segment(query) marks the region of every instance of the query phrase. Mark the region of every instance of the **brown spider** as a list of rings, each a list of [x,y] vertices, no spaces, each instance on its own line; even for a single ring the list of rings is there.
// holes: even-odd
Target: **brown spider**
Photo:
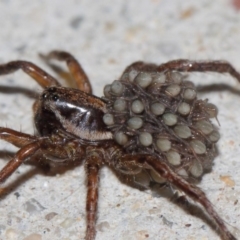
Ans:
[[[192,82],[186,81],[181,72],[209,72],[228,73],[240,81],[240,75],[229,63],[221,61],[204,61],[200,62],[185,60],[174,60],[158,66],[141,62],[134,63],[127,68],[120,79],[105,87],[104,92],[105,98],[99,98],[93,95],[90,83],[82,68],[73,56],[68,53],[59,51],[54,51],[44,57],[45,60],[55,59],[66,62],[71,73],[76,81],[78,89],[62,87],[57,80],[32,63],[25,61],[13,61],[0,66],[0,75],[8,74],[20,69],[32,77],[45,89],[34,104],[34,120],[38,134],[34,136],[3,127],[0,128],[0,138],[20,148],[15,155],[0,172],[0,183],[4,182],[25,160],[32,159],[37,162],[43,162],[47,160],[51,162],[65,161],[69,163],[73,161],[83,161],[87,175],[87,186],[86,219],[87,223],[86,240],[94,240],[96,234],[95,225],[97,212],[99,171],[103,165],[109,166],[124,178],[130,178],[135,183],[145,188],[152,182],[159,184],[167,184],[183,192],[186,196],[200,204],[214,222],[223,240],[237,239],[229,232],[224,222],[215,210],[203,191],[194,184],[192,180],[199,180],[203,174],[211,169],[213,160],[215,156],[215,144],[220,137],[216,127],[208,119],[217,117],[217,109],[214,105],[202,100],[197,99],[196,91]]]

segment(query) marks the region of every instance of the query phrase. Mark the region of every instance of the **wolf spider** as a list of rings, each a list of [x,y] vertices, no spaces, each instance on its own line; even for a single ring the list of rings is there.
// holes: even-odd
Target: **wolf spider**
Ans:
[[[23,163],[28,159],[32,159],[37,162],[54,161],[52,162],[64,161],[68,162],[79,161],[84,163],[87,179],[86,222],[86,240],[94,240],[96,233],[95,225],[97,213],[99,171],[101,167],[105,165],[109,166],[124,177],[132,176],[135,181],[138,174],[143,173],[149,177],[149,181],[160,182],[159,178],[164,179],[167,184],[183,192],[187,197],[200,204],[215,224],[222,239],[229,240],[236,239],[230,232],[202,190],[191,182],[192,178],[199,179],[205,171],[211,169],[212,161],[215,156],[213,151],[218,135],[209,121],[209,117],[216,117],[217,108],[201,100],[196,100],[193,84],[189,82],[184,83],[176,77],[176,73],[199,72],[207,72],[228,73],[240,82],[240,75],[229,63],[221,61],[201,61],[177,60],[168,62],[159,66],[140,62],[134,63],[127,68],[121,78],[121,83],[117,82],[105,87],[105,98],[99,98],[93,95],[90,83],[87,76],[75,58],[67,52],[53,51],[43,57],[47,61],[53,59],[66,62],[69,70],[76,82],[78,89],[62,87],[56,79],[31,62],[23,61],[13,61],[6,64],[0,65],[0,75],[11,73],[21,69],[35,80],[44,90],[33,105],[35,127],[38,133],[34,136],[3,127],[0,128],[0,138],[20,148],[15,155],[0,172],[0,182],[3,183]],[[214,132],[213,137],[204,135],[210,128]],[[160,74],[155,82],[149,82],[149,77],[155,77]],[[139,106],[139,101],[132,103],[136,98],[134,94],[141,98]],[[165,110],[164,114],[160,113],[162,101]],[[117,98],[121,95],[122,102],[118,105]],[[186,103],[176,110],[183,101],[185,97]],[[155,102],[150,106],[148,102],[153,98]],[[124,120],[124,116],[130,116],[131,120]],[[126,101],[132,101],[130,105],[125,106]],[[126,108],[130,108],[130,113],[126,112]],[[172,128],[176,119],[178,123]],[[143,126],[142,120],[148,122]],[[146,110],[138,110],[144,106]],[[133,74],[135,80],[131,81]],[[169,151],[168,144],[172,146]],[[145,112],[138,115],[141,111]]]

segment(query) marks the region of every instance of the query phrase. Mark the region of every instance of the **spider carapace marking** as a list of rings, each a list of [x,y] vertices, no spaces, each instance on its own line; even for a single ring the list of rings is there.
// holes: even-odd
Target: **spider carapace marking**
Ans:
[[[0,65],[0,75],[8,74],[20,69],[36,80],[45,89],[33,106],[35,123],[38,134],[33,136],[7,128],[0,127],[0,138],[20,148],[15,155],[0,172],[0,182],[4,182],[23,162],[30,158],[34,161],[43,161],[64,162],[79,161],[84,164],[87,178],[86,218],[87,226],[85,240],[95,240],[96,231],[95,226],[97,213],[99,170],[104,164],[110,167],[123,178],[131,179],[135,184],[147,189],[153,181],[156,184],[171,186],[185,193],[187,197],[199,203],[216,225],[216,229],[222,239],[229,240],[236,239],[227,228],[225,223],[215,210],[203,191],[194,184],[192,180],[200,180],[203,174],[211,169],[215,154],[215,145],[220,136],[217,127],[212,124],[210,118],[217,118],[217,107],[205,100],[198,99],[194,84],[186,79],[187,72],[207,72],[228,73],[240,81],[240,75],[229,63],[221,61],[204,61],[174,60],[158,66],[141,62],[137,62],[127,67],[120,79],[104,87],[104,98],[99,98],[93,95],[88,77],[74,57],[68,53],[60,51],[54,51],[43,57],[47,62],[53,59],[66,62],[71,74],[76,81],[77,89],[62,87],[57,80],[32,63],[24,61],[13,61],[6,64]]]

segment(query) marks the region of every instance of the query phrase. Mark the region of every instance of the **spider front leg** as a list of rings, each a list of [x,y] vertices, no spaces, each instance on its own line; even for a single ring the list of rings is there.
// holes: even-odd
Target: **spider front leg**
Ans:
[[[221,235],[223,240],[237,240],[229,231],[226,226],[224,222],[215,210],[213,206],[206,196],[204,192],[199,188],[191,184],[181,177],[170,168],[166,163],[155,157],[148,155],[142,154],[136,155],[132,155],[123,155],[115,164],[115,168],[131,168],[134,166],[136,166],[148,169],[152,169],[158,173],[161,177],[166,179],[167,183],[168,182],[182,191],[189,197],[196,202],[202,205],[205,211],[207,212],[211,219],[213,219],[216,224]]]
[[[45,160],[49,160],[54,162],[62,162],[80,160],[84,157],[85,152],[83,148],[79,145],[78,141],[70,140],[56,136],[39,138],[34,136],[29,135],[24,133],[18,132],[8,128],[0,128],[0,138],[18,147],[21,147],[19,151],[15,155],[0,172],[0,183],[5,181],[24,161],[30,159],[34,161],[41,162],[45,164]]]
[[[63,51],[51,51],[50,53],[45,56],[45,55],[40,54],[40,56],[46,61],[50,61],[48,60],[55,59],[61,61],[65,61],[68,67],[70,72],[75,80],[77,85],[80,90],[90,94],[92,93],[92,90],[91,85],[88,78],[86,74],[79,63],[78,62],[71,54]]]
[[[22,148],[19,151],[15,156],[0,172],[0,183],[4,182],[22,163],[24,160],[30,157],[37,151],[38,147],[37,141],[36,143],[37,138],[28,134],[23,133],[7,128],[0,127],[0,139],[4,140],[14,145],[14,146]]]
[[[12,144],[17,147],[20,147],[20,149],[15,155],[5,166],[0,172],[0,183],[2,183],[8,179],[25,160],[29,159],[35,155],[36,157],[36,153],[40,150],[47,151],[45,150],[51,147],[47,147],[46,149],[46,145],[49,145],[45,139],[37,139],[37,137],[29,135],[29,134],[22,133],[8,128],[4,128],[0,127],[0,139],[4,140]],[[52,147],[51,150],[52,152]]]
[[[60,85],[56,79],[34,64],[30,62],[24,61],[13,61],[6,64],[0,65],[0,75],[3,75],[12,73],[20,69],[21,69],[30,76],[34,79],[44,88],[50,87],[53,86],[60,86]]]
[[[38,139],[34,136],[20,132],[14,130],[9,128],[0,127],[0,139],[4,140],[14,145],[15,146],[20,148],[26,145],[31,143],[32,142],[37,140]]]
[[[29,158],[36,153],[37,149],[38,151],[40,147],[40,145],[38,141],[35,141],[21,148],[15,155],[13,159],[9,162],[7,164],[0,172],[0,183],[2,183],[22,164],[25,160]]]

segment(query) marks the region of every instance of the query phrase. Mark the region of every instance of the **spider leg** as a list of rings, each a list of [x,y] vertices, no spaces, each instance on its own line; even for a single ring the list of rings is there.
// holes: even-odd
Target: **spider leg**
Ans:
[[[156,71],[160,72],[165,71],[170,71],[191,72],[210,72],[223,73],[227,73],[238,80],[240,83],[240,73],[229,63],[225,61],[193,61],[185,59],[179,59],[177,60],[169,61],[169,62],[162,64],[158,66],[154,64],[147,64],[143,62],[139,61],[132,64],[126,68],[123,74],[132,70],[143,71]]]
[[[202,205],[202,206],[211,218],[213,219],[217,226],[221,235],[224,240],[237,240],[229,231],[226,226],[224,222],[215,210],[213,206],[204,193],[201,189],[196,186],[191,184],[181,177],[168,167],[168,165],[155,157],[147,155],[141,154],[139,155],[123,155],[119,160],[116,165],[116,167],[131,167],[135,165],[148,169],[154,169],[160,176],[164,178],[170,183],[185,193],[189,197],[196,202]]]
[[[40,145],[38,141],[35,141],[21,148],[16,154],[11,161],[9,161],[6,165],[0,172],[0,183],[3,183],[25,160],[35,154],[36,152],[40,147]]]
[[[91,155],[90,157],[86,159],[85,168],[87,176],[87,195],[86,210],[87,214],[86,218],[87,220],[87,224],[86,235],[85,240],[93,240],[95,239],[96,231],[95,227],[96,221],[97,211],[98,193],[99,173],[100,167],[99,160],[98,156],[94,155]]]
[[[38,82],[38,84],[45,88],[52,86],[60,86],[60,85],[56,79],[34,64],[30,62],[24,61],[11,61],[11,62],[4,64],[0,65],[0,75],[4,75],[7,74],[12,73],[20,69],[21,69],[30,76]]]
[[[48,60],[55,59],[61,61],[65,61],[68,67],[70,72],[74,78],[76,82],[77,86],[80,90],[90,94],[92,93],[92,90],[91,85],[88,78],[86,74],[79,63],[70,53],[62,51],[52,51],[47,55],[45,56],[41,54],[40,56],[44,59],[48,61]]]
[[[235,78],[240,82],[240,73],[229,63],[225,61],[193,61],[182,59],[178,59],[180,60],[173,60],[158,66],[157,71],[173,70],[177,71],[186,72],[208,72],[227,73],[231,75],[231,76]]]
[[[126,68],[122,74],[122,77],[121,75],[120,79],[124,78],[125,73],[129,73],[132,70],[136,70],[137,72],[146,71],[148,72],[149,71],[155,72],[156,71],[157,65],[149,63],[147,63],[140,61],[136,61],[138,62],[135,62],[130,65]]]
[[[4,140],[14,145],[15,146],[20,148],[26,145],[32,143],[30,142],[36,141],[37,138],[34,136],[20,132],[13,130],[8,128],[0,127],[0,139]]]

